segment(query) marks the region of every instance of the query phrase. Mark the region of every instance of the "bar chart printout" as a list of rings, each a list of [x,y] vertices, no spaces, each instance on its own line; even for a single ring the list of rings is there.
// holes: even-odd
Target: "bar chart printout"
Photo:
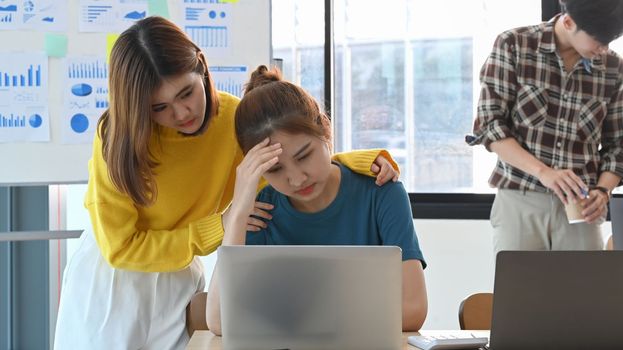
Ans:
[[[47,56],[42,52],[40,53],[0,53],[0,142],[46,142],[50,140],[50,122],[48,112],[47,94],[48,88],[48,63]]]
[[[211,75],[214,80],[217,90],[227,92],[238,97],[242,97],[244,85],[248,79],[248,70],[246,66],[210,66],[209,69]]]
[[[65,59],[65,72],[63,85],[64,107],[61,132],[62,142],[66,144],[87,143],[92,142],[99,118],[108,107],[108,67],[105,62],[105,58],[97,56],[70,56]]]
[[[211,57],[225,57],[231,54],[231,44],[232,40],[231,33],[232,23],[231,8],[231,4],[218,2],[217,0],[184,0],[183,7],[183,25],[185,31],[197,45]]]

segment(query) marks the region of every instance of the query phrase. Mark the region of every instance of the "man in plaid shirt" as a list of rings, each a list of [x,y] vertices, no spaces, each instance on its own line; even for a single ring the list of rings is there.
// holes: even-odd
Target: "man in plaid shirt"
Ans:
[[[616,53],[608,49],[608,44],[623,33],[623,0],[561,0],[562,13],[545,23],[505,31],[497,37],[493,49],[480,72],[481,90],[471,145],[481,144],[498,155],[498,162],[488,182],[498,190],[491,213],[491,223],[494,229],[494,250],[551,250],[602,249],[603,245],[599,225],[606,216],[609,197],[623,175],[623,62]],[[585,223],[569,224],[563,207],[568,202],[581,204]]]

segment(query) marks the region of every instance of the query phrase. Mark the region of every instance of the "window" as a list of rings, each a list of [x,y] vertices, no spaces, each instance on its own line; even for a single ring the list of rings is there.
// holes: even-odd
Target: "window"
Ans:
[[[410,192],[490,192],[487,181],[496,159],[482,147],[468,147],[464,141],[464,136],[471,131],[479,90],[478,73],[493,44],[496,34],[511,27],[540,23],[541,1],[520,2],[516,1],[484,0],[477,1],[443,0],[433,2],[424,0],[394,0],[381,3],[369,0],[335,0],[335,30],[336,62],[335,69],[337,150],[379,147],[387,148],[401,165],[403,181]],[[510,8],[514,16],[507,16]]]
[[[495,157],[482,147],[468,147],[463,137],[471,131],[476,103],[479,92],[478,73],[493,44],[496,34],[512,27],[535,24],[541,22],[541,0],[484,0],[472,1],[450,0],[390,0],[382,2],[367,0],[334,0],[334,83],[335,105],[332,114],[334,126],[336,152],[359,148],[387,148],[401,165],[401,177],[409,192],[490,193],[487,180],[495,164]],[[323,103],[324,7],[323,2],[273,0],[273,56],[283,58],[286,78],[301,84]]]
[[[273,57],[282,59],[284,78],[300,85],[312,94],[320,103],[324,103],[324,3],[320,1],[294,0],[272,0],[272,35]]]

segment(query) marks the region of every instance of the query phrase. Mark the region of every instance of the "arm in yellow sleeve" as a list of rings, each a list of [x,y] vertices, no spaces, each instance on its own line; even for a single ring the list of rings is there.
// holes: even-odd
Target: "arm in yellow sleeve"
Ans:
[[[104,160],[94,152],[94,156],[89,165],[90,171],[89,186],[85,202],[85,206],[89,212],[95,238],[103,256],[112,267],[145,272],[163,272],[179,270],[189,265],[195,255],[206,255],[214,251],[221,244],[223,236],[222,214],[229,205],[233,196],[236,168],[242,159],[242,153],[238,151],[229,169],[223,169],[229,176],[226,187],[223,191],[219,202],[213,205],[213,212],[203,216],[190,212],[186,215],[199,218],[185,225],[166,230],[154,229],[153,223],[141,215],[139,210],[128,196],[118,191],[109,179]],[[166,200],[164,197],[157,200]],[[160,215],[169,215],[164,212]]]
[[[369,150],[356,150],[348,152],[338,153],[333,155],[332,159],[344,165],[353,171],[360,174],[372,177],[377,175],[371,171],[371,167],[377,157],[382,156],[386,158],[392,165],[395,170],[399,171],[399,167],[389,153],[383,149],[371,149]]]
[[[121,207],[118,202],[113,204],[103,203],[92,203],[87,206],[91,217],[94,233],[102,254],[111,266],[123,269],[146,272],[165,272],[179,270],[189,265],[195,255],[205,255],[213,251],[220,245],[223,235],[220,212],[213,214],[192,223],[188,226],[172,230],[138,230],[136,226],[138,215],[136,209],[131,207]]]

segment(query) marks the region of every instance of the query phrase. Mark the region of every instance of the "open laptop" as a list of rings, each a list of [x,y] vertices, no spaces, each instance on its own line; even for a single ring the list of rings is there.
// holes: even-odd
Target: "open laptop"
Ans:
[[[617,197],[619,196],[610,198],[609,206],[611,223],[612,227],[613,249],[616,250],[623,250],[623,197]]]
[[[623,349],[623,336],[620,331],[623,324],[623,251],[503,251],[497,254],[490,349],[494,350],[599,349]]]
[[[401,349],[401,303],[402,269],[400,248],[384,246],[223,246],[218,249],[218,262],[220,289],[222,339],[224,349],[297,349],[376,349]]]

